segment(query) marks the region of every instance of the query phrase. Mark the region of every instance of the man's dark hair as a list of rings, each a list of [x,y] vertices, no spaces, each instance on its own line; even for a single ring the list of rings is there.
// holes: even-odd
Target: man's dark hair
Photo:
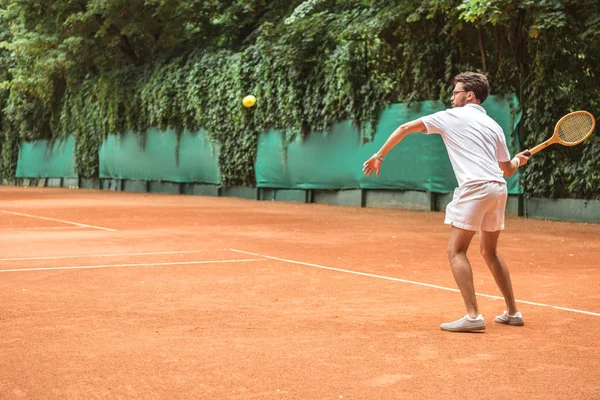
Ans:
[[[465,72],[458,75],[454,78],[454,84],[461,82],[465,91],[473,91],[476,97],[482,104],[489,95],[489,84],[486,76],[482,74],[471,72]]]

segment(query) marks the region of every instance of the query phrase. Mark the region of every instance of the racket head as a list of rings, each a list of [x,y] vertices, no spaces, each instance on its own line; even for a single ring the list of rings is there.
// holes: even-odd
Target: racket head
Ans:
[[[596,122],[594,116],[590,113],[586,111],[575,111],[564,116],[556,123],[554,134],[554,141],[566,146],[573,146],[582,142],[592,134],[595,128]]]

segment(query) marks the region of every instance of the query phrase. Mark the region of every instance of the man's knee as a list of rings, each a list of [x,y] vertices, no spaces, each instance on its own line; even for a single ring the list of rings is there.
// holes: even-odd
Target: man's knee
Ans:
[[[494,250],[487,249],[483,247],[481,247],[480,250],[480,252],[485,261],[487,262],[495,260],[497,257],[497,252]]]
[[[452,246],[448,246],[447,251],[448,259],[451,261],[457,257],[462,257],[466,256],[466,250],[464,249],[457,248]]]

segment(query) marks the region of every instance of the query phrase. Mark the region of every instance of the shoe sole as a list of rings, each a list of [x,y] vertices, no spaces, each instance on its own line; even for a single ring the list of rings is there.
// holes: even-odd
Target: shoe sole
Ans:
[[[486,329],[485,325],[481,326],[478,326],[466,328],[458,328],[454,329],[450,328],[439,328],[443,331],[452,332],[467,332],[465,333],[472,332],[477,332],[482,331]]]
[[[505,325],[514,326],[524,326],[524,321],[511,322],[511,321],[502,322],[502,321],[495,320],[496,323]]]

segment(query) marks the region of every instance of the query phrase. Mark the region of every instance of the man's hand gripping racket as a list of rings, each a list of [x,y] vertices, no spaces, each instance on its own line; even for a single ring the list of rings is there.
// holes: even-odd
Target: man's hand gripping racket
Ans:
[[[590,113],[586,111],[575,111],[564,116],[556,124],[553,135],[551,138],[544,142],[525,152],[528,157],[544,149],[552,144],[557,143],[566,146],[573,146],[582,142],[590,136],[593,132],[596,124],[594,116]]]

